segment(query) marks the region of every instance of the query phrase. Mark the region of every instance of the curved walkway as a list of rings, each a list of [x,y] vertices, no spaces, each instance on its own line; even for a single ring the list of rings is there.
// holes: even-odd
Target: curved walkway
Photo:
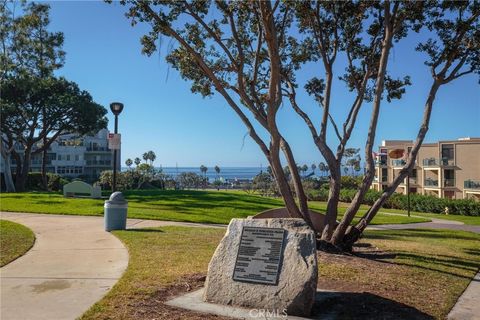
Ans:
[[[462,222],[450,220],[435,218],[429,218],[420,216],[412,215],[411,217],[431,219],[431,222],[410,223],[406,224],[392,224],[376,225],[367,227],[367,229],[374,230],[390,230],[413,229],[427,228],[436,229],[445,229],[467,231],[476,233],[480,233],[480,225],[467,225]],[[405,216],[405,214],[380,212],[380,213],[388,215]]]
[[[105,295],[121,276],[128,265],[128,252],[121,242],[114,236],[103,230],[103,219],[99,217],[48,215],[19,213],[5,213],[1,212],[0,218],[20,223],[28,227],[34,231],[36,238],[33,248],[23,256],[0,269],[1,295],[1,309],[0,316],[1,320],[68,319],[75,319],[83,314],[88,308]]]
[[[0,269],[1,295],[1,305],[0,316],[1,320],[44,319],[75,319],[80,316],[92,305],[103,297],[122,275],[128,264],[128,252],[121,242],[114,236],[104,230],[103,217],[0,212],[0,218],[24,224],[33,230],[36,236],[35,245],[27,254]],[[379,225],[368,228],[372,230],[427,228],[462,230],[480,233],[480,226],[470,226],[459,222],[433,218],[432,222],[390,225]],[[456,320],[458,315],[465,319],[473,319],[478,313],[479,304],[475,302],[479,297],[478,277],[460,298],[449,318]],[[172,225],[199,227],[212,227],[223,228],[227,225],[220,225],[137,219],[128,219],[127,227],[131,229]]]

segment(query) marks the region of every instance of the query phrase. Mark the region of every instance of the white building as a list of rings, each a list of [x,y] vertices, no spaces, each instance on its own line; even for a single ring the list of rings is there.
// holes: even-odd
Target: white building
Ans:
[[[108,150],[108,135],[109,133],[107,129],[103,129],[93,136],[80,136],[76,134],[65,134],[58,137],[52,144],[48,150],[46,166],[47,172],[57,173],[62,176],[72,178],[79,177],[91,182],[96,181],[102,171],[113,169],[113,150]],[[31,172],[40,172],[42,164],[42,153],[32,155],[30,169]],[[121,164],[121,150],[117,151],[117,170],[120,170]],[[12,172],[15,173],[16,165],[15,161],[12,156],[11,165]],[[23,151],[21,147],[15,150],[22,155]]]

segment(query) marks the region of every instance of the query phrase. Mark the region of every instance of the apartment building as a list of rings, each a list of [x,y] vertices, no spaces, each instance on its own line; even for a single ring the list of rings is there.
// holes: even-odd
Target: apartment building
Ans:
[[[410,174],[410,192],[428,195],[432,195],[443,198],[460,199],[472,198],[480,201],[480,138],[461,138],[453,141],[441,141],[434,143],[424,143],[418,153],[415,166]],[[378,191],[382,190],[394,180],[406,163],[406,158],[413,145],[413,141],[397,140],[385,140],[380,147],[376,159],[376,173],[372,188]],[[398,159],[391,158],[393,150],[404,150],[405,157]],[[396,192],[407,194],[407,183],[406,179],[397,188]]]
[[[103,129],[92,136],[81,136],[74,134],[65,134],[58,137],[52,144],[48,150],[46,166],[47,172],[57,173],[62,176],[70,178],[81,178],[89,182],[93,182],[97,180],[102,171],[108,170],[112,170],[113,164],[113,151],[108,148],[108,138],[109,130]],[[30,170],[32,172],[40,172],[42,164],[42,153],[32,155]],[[120,170],[121,163],[120,161],[121,149],[117,154],[117,170]],[[16,167],[15,160],[12,157],[11,164],[11,169],[14,174]],[[16,151],[21,154],[23,153],[22,147],[17,147]]]

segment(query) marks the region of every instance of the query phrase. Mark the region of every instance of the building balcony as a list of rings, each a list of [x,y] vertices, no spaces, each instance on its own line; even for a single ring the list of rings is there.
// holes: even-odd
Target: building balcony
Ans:
[[[423,159],[423,166],[426,167],[433,167],[450,166],[454,166],[455,164],[453,159],[441,158],[443,159],[435,158],[427,158]]]
[[[411,185],[418,185],[418,179],[415,177],[411,177],[409,178],[405,178],[403,182],[400,184],[405,185],[407,184],[407,179],[409,179],[410,186]]]
[[[402,159],[394,159],[396,160],[391,160],[391,165],[394,167],[404,167],[406,165],[406,161]]]
[[[375,166],[387,166],[387,160],[375,160]]]
[[[455,179],[444,179],[444,187],[455,187]]]
[[[84,166],[86,165],[86,161],[84,160],[52,160],[52,165],[55,166]]]
[[[111,152],[111,150],[106,147],[87,147],[86,150],[86,152]]]
[[[480,180],[467,180],[465,181],[464,182],[464,189],[480,190]]]
[[[110,166],[112,165],[112,161],[110,160],[87,160],[86,163],[87,166]]]
[[[427,178],[426,180],[425,178],[424,185],[427,187],[437,187],[438,189],[439,185],[438,180],[433,179],[431,178]]]

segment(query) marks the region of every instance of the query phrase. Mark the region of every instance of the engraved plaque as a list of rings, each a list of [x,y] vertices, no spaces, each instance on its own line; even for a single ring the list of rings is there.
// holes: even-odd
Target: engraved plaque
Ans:
[[[278,278],[280,266],[283,258],[282,254],[283,250],[285,230],[278,228],[243,227],[232,280],[237,281],[275,285],[278,283]]]

